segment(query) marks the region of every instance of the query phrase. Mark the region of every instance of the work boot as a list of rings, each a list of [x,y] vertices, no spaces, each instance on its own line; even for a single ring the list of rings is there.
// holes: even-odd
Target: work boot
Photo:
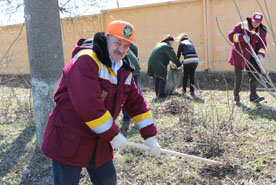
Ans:
[[[186,95],[186,90],[182,89],[182,94],[185,95]]]
[[[257,103],[263,101],[265,98],[261,96],[256,95],[258,94],[252,95],[250,93],[250,102],[256,102]]]
[[[238,93],[235,97],[234,95],[234,100],[236,105],[240,105],[240,97]]]

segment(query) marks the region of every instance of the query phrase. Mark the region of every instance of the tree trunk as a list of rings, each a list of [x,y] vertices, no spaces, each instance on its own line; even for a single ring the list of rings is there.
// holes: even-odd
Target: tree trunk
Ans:
[[[32,87],[34,114],[36,124],[37,140],[38,147],[41,147],[42,141],[47,120],[50,112],[54,106],[53,96],[59,80],[64,64],[60,21],[58,0],[24,0],[25,8],[25,16],[27,35],[28,48],[30,67],[30,71]]]

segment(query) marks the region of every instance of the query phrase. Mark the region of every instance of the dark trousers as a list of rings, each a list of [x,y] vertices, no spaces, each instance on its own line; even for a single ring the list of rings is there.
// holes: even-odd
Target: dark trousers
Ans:
[[[165,90],[166,81],[162,79],[158,78],[155,78],[155,87],[156,97],[160,98],[164,98],[166,97]]]
[[[247,71],[248,74],[250,79],[249,81],[250,87],[250,96],[254,97],[255,96],[257,95],[256,91],[257,85],[258,87],[258,82],[255,76],[257,77],[259,75],[257,71],[259,69],[254,59],[251,58],[250,62],[252,65],[253,66],[249,65],[249,69]],[[241,89],[242,81],[242,72],[243,68],[237,67],[235,65],[235,81],[234,96],[237,96],[239,93]]]
[[[187,84],[189,78],[190,81],[190,92],[193,93],[194,93],[195,81],[195,77],[194,79],[196,69],[198,65],[198,63],[190,63],[188,64],[184,64],[183,67],[184,74],[183,75],[183,91],[186,92]]]
[[[63,164],[58,162],[54,160],[52,160],[53,180],[53,185],[79,185],[80,175],[82,168],[80,167],[76,167]],[[112,160],[103,165],[98,168],[95,168],[94,164],[94,160],[91,160],[87,169],[90,179],[93,184],[94,185],[116,185],[117,183],[116,171]]]
[[[141,93],[142,93],[142,91],[140,87],[139,80],[139,76],[134,76],[134,80],[136,85]],[[130,118],[123,109],[122,111],[123,115],[123,119],[127,120],[131,119]]]

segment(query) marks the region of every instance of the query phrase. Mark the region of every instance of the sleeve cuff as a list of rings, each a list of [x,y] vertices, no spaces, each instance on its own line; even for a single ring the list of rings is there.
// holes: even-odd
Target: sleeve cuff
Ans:
[[[118,126],[113,123],[112,127],[108,130],[107,131],[100,134],[99,133],[99,137],[103,140],[107,141],[111,141],[117,134],[118,136],[119,130]]]
[[[144,139],[145,140],[150,137],[152,137],[156,135],[157,133],[157,129],[155,124],[154,123],[150,125],[141,129],[140,128],[140,133],[141,135]]]

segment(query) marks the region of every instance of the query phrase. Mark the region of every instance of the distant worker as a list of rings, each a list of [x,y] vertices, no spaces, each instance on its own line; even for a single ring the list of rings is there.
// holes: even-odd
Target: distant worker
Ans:
[[[133,72],[133,75],[135,82],[136,85],[140,91],[141,92],[142,92],[139,81],[140,73],[141,68],[139,64],[138,53],[138,49],[136,45],[132,43],[129,48],[128,53],[127,51],[127,56],[135,68]]]
[[[141,68],[140,67],[138,57],[138,49],[136,45],[132,43],[131,44],[127,52],[127,56],[129,60],[134,67],[135,68],[133,72],[133,77],[136,85],[140,92],[142,93],[142,92],[139,81],[140,71]],[[129,127],[130,121],[130,115],[129,117],[123,109],[122,110],[123,117],[123,121],[122,125],[120,129],[123,135],[126,135]]]
[[[250,49],[249,44],[250,44],[257,55],[260,62],[262,63],[264,59],[266,52],[266,39],[267,31],[266,27],[261,23],[264,16],[260,13],[254,13],[251,17],[247,17],[246,21],[236,24],[235,26],[229,34],[229,40],[234,43],[229,58],[229,63],[234,66],[235,74],[234,100],[237,105],[241,104],[240,103],[240,98],[239,93],[241,89],[242,79],[242,70],[245,68],[247,71],[250,78],[250,96],[249,98],[251,102],[259,102],[265,99],[261,97],[256,93],[256,90],[258,83],[257,79],[260,69],[254,58]]]
[[[191,40],[189,40],[188,35],[185,33],[181,33],[178,37],[180,41],[178,49],[177,54],[178,59],[180,59],[181,55],[182,54],[184,58],[183,63],[183,94],[186,94],[186,91],[188,79],[190,80],[190,94],[191,96],[195,96],[195,72],[198,65],[198,58],[197,53],[193,44]]]
[[[167,67],[170,61],[171,61],[178,67],[182,66],[179,60],[176,55],[172,46],[174,42],[174,38],[170,35],[166,35],[154,48],[149,58],[148,65],[147,75],[152,76],[155,78],[155,91],[157,98],[164,98],[168,95],[165,94],[165,90],[167,75]]]
[[[139,80],[141,67],[140,67],[139,63],[138,54],[138,48],[135,44],[131,43],[129,47],[129,49],[127,53],[127,56],[132,64],[133,64],[135,68],[133,72],[132,71],[133,75],[133,76],[135,83],[142,94],[142,89],[141,89]]]
[[[124,146],[127,140],[119,131],[115,121],[122,108],[133,118],[135,123],[139,128],[146,145],[150,148],[149,152],[157,156],[160,152],[160,147],[155,137],[157,133],[156,126],[153,121],[152,115],[145,102],[144,98],[135,84],[132,73],[132,69],[128,60],[125,56],[131,43],[133,43],[135,30],[133,25],[127,22],[117,20],[111,22],[108,26],[106,32],[97,32],[94,37],[92,43],[91,40],[80,39],[75,47],[73,51],[71,60],[64,68],[54,98],[56,105],[49,116],[42,144],[42,153],[52,159],[53,181],[53,185],[75,185],[79,184],[82,167],[86,168],[92,183],[95,185],[113,185],[117,184],[117,179],[116,170],[113,161],[113,149]]]

